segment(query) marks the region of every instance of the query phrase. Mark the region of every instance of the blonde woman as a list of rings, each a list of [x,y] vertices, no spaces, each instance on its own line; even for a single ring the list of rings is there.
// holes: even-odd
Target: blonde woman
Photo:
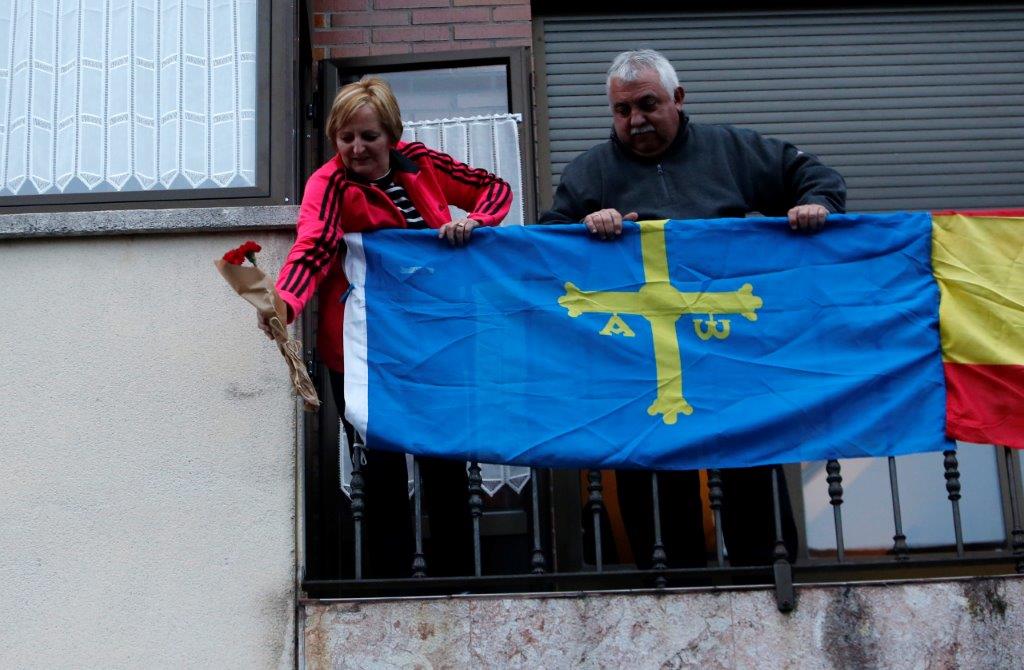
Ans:
[[[340,412],[343,405],[342,296],[348,285],[341,263],[343,233],[399,228],[427,228],[437,230],[439,243],[466,246],[477,226],[496,226],[509,211],[512,195],[509,184],[485,170],[475,169],[416,142],[401,142],[403,128],[398,103],[388,84],[380,77],[366,77],[343,87],[335,97],[325,130],[337,153],[307,180],[297,222],[297,238],[279,274],[277,289],[288,308],[289,323],[296,318],[315,293],[320,296],[319,354],[331,371],[331,384]],[[404,454],[369,450],[364,470],[366,501],[365,528],[368,576],[409,576],[412,562],[412,541]],[[472,556],[464,463],[425,458],[420,459],[425,507],[430,519],[431,541],[427,557],[429,574],[468,574]],[[466,219],[451,220],[449,204],[468,212]],[[259,327],[269,334],[269,325],[261,320]]]

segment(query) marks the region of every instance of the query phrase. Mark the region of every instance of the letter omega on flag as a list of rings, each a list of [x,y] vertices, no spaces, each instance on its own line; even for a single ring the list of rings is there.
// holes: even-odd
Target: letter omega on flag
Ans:
[[[633,332],[618,314],[629,314],[644,317],[651,325],[657,377],[657,394],[655,402],[647,409],[650,416],[661,414],[665,424],[676,424],[679,413],[690,415],[694,409],[683,397],[681,357],[675,323],[683,314],[708,314],[707,329],[702,328],[703,320],[694,319],[694,329],[700,340],[725,339],[730,332],[728,319],[714,320],[715,314],[739,314],[751,321],[757,320],[756,310],[763,306],[763,299],[753,294],[753,286],[746,282],[737,291],[709,293],[705,292],[681,292],[671,284],[668,268],[665,234],[666,221],[645,221],[639,223],[645,283],[639,290],[630,292],[581,291],[571,282],[565,282],[565,294],[558,298],[558,303],[567,309],[569,316],[574,318],[584,313],[611,313],[610,319],[600,334],[634,336]]]

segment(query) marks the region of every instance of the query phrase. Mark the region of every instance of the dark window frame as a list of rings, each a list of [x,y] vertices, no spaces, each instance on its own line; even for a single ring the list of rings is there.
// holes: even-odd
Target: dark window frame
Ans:
[[[322,60],[317,62],[316,91],[305,110],[303,172],[308,175],[335,153],[324,134],[324,126],[343,72],[364,74],[370,72],[380,73],[453,67],[502,64],[507,67],[509,112],[523,115],[520,127],[520,149],[522,161],[524,212],[527,221],[537,214],[530,51],[528,47],[453,51],[373,57],[362,57]],[[304,356],[320,394],[322,405],[316,413],[306,413],[303,418],[304,499],[301,503],[304,514],[304,544],[307,575],[319,579],[333,574],[349,559],[344,549],[342,515],[338,513],[346,498],[339,487],[339,428],[337,404],[330,389],[329,371],[321,362],[316,347],[316,335],[304,337]],[[484,520],[484,532],[504,533],[510,525],[518,528],[523,519],[492,515]],[[318,333],[319,307],[314,299],[301,315],[303,333]],[[547,504],[549,483],[546,471],[541,486],[542,501]]]
[[[319,88],[321,95],[319,114],[321,128],[329,114],[333,95],[327,93],[338,90],[342,72],[361,74],[372,72],[385,75],[389,72],[486,65],[503,65],[507,66],[509,111],[522,117],[519,140],[522,163],[524,219],[528,221],[537,218],[536,175],[531,76],[532,68],[529,46],[487,49],[459,50],[413,54],[345,58],[320,61]],[[333,154],[333,149],[328,145],[321,129],[319,134],[321,164]]]
[[[256,102],[256,185],[251,187],[131,191],[127,192],[77,193],[13,196],[0,197],[0,214],[90,210],[242,206],[291,204],[296,200],[297,187],[296,134],[298,94],[296,64],[298,4],[259,0],[257,33],[258,59]],[[297,105],[271,105],[271,100],[294,99]]]

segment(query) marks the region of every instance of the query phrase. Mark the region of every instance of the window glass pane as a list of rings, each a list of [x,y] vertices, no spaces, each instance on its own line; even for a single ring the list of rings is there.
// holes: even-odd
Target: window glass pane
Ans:
[[[1019,477],[1017,480],[1017,485],[1020,486],[1024,483],[1024,458],[1017,458],[1017,476]]]
[[[510,112],[508,96],[507,71],[505,64],[378,73],[389,82],[399,102],[404,122],[503,113]]]
[[[887,458],[841,460],[843,492],[842,517],[845,547],[850,550],[889,551],[893,546],[894,524]],[[954,541],[952,513],[945,485],[942,453],[926,453],[897,457],[896,462],[904,534],[911,549],[952,545]],[[990,446],[961,443],[958,454],[962,498],[960,504],[965,543],[1001,542],[1005,538],[997,472],[996,451]],[[832,506],[829,501],[825,462],[803,463],[803,489],[806,520],[807,546],[810,551],[833,551],[836,545]]]
[[[10,45],[0,50],[0,196],[255,186],[256,179],[255,154],[257,0],[0,0],[0,44]]]

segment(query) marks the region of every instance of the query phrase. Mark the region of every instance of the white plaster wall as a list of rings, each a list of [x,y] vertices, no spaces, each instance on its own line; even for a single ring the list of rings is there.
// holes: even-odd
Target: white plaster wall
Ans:
[[[230,290],[213,267],[213,259],[251,236],[265,245],[261,263],[275,272],[291,241],[288,233],[252,233],[131,236],[0,241],[0,283],[4,288],[4,317],[0,333],[0,630],[0,668],[249,668],[292,667],[294,653],[295,495],[296,411],[283,362],[275,347],[256,330],[253,310]]]

